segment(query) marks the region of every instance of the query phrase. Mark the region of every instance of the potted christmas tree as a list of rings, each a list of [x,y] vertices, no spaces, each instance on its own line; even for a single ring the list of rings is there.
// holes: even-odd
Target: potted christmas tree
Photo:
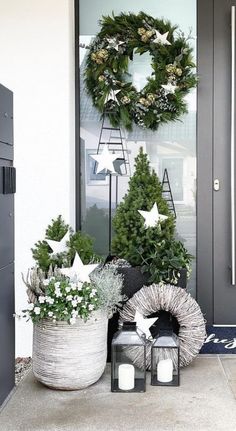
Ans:
[[[175,220],[169,209],[166,201],[162,195],[162,186],[154,170],[151,170],[148,158],[141,148],[136,160],[135,171],[129,182],[129,187],[128,191],[119,205],[113,220],[114,231],[115,233],[112,244],[113,252],[116,256],[125,259],[131,264],[131,268],[124,268],[119,270],[125,274],[125,294],[130,297],[145,284],[164,282],[174,284],[182,287],[186,287],[186,279],[189,272],[189,267],[192,257],[188,252],[180,241],[175,240]]]

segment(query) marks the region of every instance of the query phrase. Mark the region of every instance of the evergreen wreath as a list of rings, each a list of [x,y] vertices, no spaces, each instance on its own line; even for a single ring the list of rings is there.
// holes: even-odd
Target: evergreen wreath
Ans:
[[[132,129],[133,123],[147,129],[156,130],[160,124],[176,120],[183,114],[187,112],[187,107],[184,98],[191,88],[196,86],[197,78],[194,72],[195,66],[192,59],[192,49],[189,44],[189,37],[185,37],[183,33],[169,22],[162,19],[156,19],[140,11],[137,15],[132,13],[108,16],[103,16],[100,22],[101,29],[89,47],[89,51],[86,60],[85,81],[88,92],[92,98],[95,107],[101,112],[107,114],[113,127],[122,126],[128,130]],[[129,80],[128,67],[130,59],[132,61],[135,53],[143,54],[148,52],[152,58],[151,63],[153,71],[144,88],[139,93]]]

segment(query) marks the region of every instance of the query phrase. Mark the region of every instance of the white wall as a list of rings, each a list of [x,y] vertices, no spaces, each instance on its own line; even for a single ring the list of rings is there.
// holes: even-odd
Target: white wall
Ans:
[[[73,0],[0,0],[0,83],[11,89],[14,93],[15,165],[17,169],[17,193],[15,197],[15,220],[16,304],[16,311],[25,306],[27,300],[24,286],[21,280],[21,272],[25,272],[33,263],[30,249],[37,240],[42,238],[45,228],[53,217],[62,214],[68,222],[74,225],[74,64],[73,6]],[[31,324],[16,321],[16,356],[26,356],[31,354],[32,334]]]

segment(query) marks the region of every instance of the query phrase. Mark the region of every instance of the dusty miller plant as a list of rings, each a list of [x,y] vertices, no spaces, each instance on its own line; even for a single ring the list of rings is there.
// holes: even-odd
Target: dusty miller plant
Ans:
[[[90,277],[91,283],[95,286],[97,290],[98,300],[99,307],[106,311],[110,318],[113,314],[113,313],[117,311],[117,308],[122,306],[122,302],[127,298],[122,294],[123,280],[123,276],[117,273],[117,269],[112,265],[107,265],[93,272]]]

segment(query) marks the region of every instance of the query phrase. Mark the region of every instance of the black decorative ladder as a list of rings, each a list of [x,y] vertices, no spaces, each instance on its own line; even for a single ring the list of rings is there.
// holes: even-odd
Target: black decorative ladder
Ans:
[[[127,150],[125,139],[122,135],[121,128],[119,127],[114,127],[110,124],[109,117],[112,113],[111,111],[105,111],[102,116],[102,124],[99,139],[97,150],[97,154],[101,153],[105,145],[107,145],[110,152],[119,156],[114,162],[114,168],[117,174],[111,173],[109,175],[109,214],[108,212],[109,220],[109,239],[108,250],[109,248],[108,259],[111,254],[112,228],[112,207],[111,203],[112,199],[112,177],[115,176],[115,196],[116,208],[118,204],[118,196],[119,176],[130,176],[131,173],[130,166],[128,148]],[[96,164],[94,169],[96,170]]]
[[[162,183],[162,192],[163,196],[166,200],[168,204],[170,211],[172,211],[174,215],[175,219],[177,217],[176,212],[175,206],[170,184],[168,173],[167,169],[165,167]]]
[[[121,128],[119,127],[114,127],[110,124],[108,115],[113,113],[109,112],[104,112],[102,119],[102,123],[97,150],[97,154],[103,151],[104,145],[107,145],[110,151],[114,154],[120,155],[115,161],[114,166],[116,171],[118,175],[126,176],[130,176],[130,165],[127,147],[126,149],[125,139],[122,135]]]

